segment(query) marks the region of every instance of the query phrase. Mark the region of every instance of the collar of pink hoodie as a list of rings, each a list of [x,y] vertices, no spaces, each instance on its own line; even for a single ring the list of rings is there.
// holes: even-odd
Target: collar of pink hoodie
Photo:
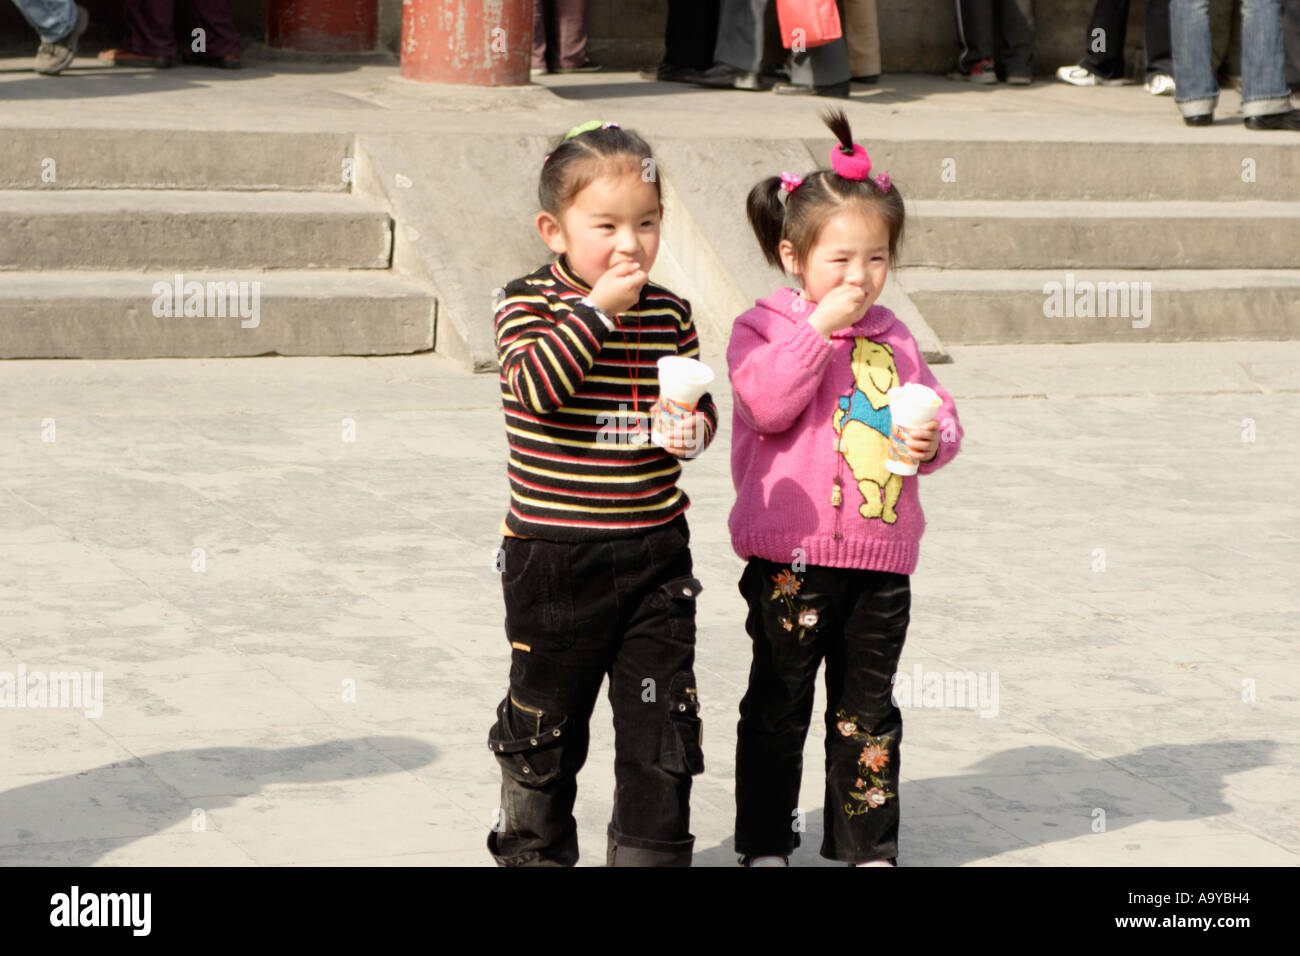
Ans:
[[[788,287],[782,287],[766,298],[758,300],[757,305],[783,316],[791,321],[806,322],[816,304],[802,297],[799,291]],[[891,310],[878,304],[873,304],[864,316],[854,325],[831,332],[832,339],[865,337],[874,338],[887,331],[897,320]]]

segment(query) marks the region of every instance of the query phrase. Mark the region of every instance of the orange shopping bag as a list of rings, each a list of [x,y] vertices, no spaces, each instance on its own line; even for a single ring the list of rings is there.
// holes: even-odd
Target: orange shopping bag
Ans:
[[[828,44],[842,35],[841,22],[835,0],[776,0],[777,11],[782,43],[785,49],[812,48]]]

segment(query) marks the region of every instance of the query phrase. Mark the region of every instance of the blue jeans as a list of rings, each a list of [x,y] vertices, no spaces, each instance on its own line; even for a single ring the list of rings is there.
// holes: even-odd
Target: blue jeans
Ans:
[[[54,43],[68,36],[76,24],[77,12],[74,0],[12,0],[27,21],[37,33],[43,43]]]
[[[1292,108],[1286,83],[1281,10],[1281,0],[1243,0],[1242,55],[1242,111],[1245,116],[1258,116],[1286,112]],[[1183,116],[1196,116],[1212,113],[1217,105],[1219,91],[1212,61],[1209,9],[1209,0],[1172,0],[1170,9],[1175,83],[1175,100]]]

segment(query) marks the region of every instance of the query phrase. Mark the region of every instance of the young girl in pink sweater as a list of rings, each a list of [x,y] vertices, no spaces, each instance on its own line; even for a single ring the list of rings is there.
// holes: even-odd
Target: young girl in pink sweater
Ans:
[[[910,587],[925,523],[918,495],[918,478],[946,464],[959,450],[962,432],[952,399],[933,377],[907,327],[888,309],[875,304],[897,255],[904,221],[903,200],[886,173],[870,177],[871,161],[853,140],[847,118],[839,111],[825,117],[838,142],[831,150],[831,169],[764,179],[748,194],[748,216],[766,259],[799,279],[800,289],[782,288],[737,318],[726,355],[734,398],[732,470],[737,496],[729,521],[734,550],[748,562],[738,586],[750,606],[746,626],[753,642],[753,662],[738,729],[735,845],[743,865],[786,865],[802,829],[798,800],[804,744],[810,723],[816,674],[825,657],[828,702],[823,857],[861,865],[896,865],[899,818],[898,789],[901,715],[890,694],[909,619]],[[943,401],[933,422],[912,430],[907,444],[920,465],[916,476],[900,476],[885,469],[890,426],[888,389],[915,382],[931,387]]]

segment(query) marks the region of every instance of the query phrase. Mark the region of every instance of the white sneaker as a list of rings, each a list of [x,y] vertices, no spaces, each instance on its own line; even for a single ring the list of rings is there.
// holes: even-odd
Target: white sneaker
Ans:
[[[1172,77],[1167,74],[1159,73],[1153,75],[1145,82],[1144,87],[1147,92],[1152,95],[1173,95],[1175,91],[1175,83]]]
[[[1075,65],[1073,66],[1063,66],[1056,71],[1056,77],[1065,82],[1078,86],[1113,86],[1124,85],[1124,80],[1120,79],[1111,80],[1103,78],[1083,67]]]

